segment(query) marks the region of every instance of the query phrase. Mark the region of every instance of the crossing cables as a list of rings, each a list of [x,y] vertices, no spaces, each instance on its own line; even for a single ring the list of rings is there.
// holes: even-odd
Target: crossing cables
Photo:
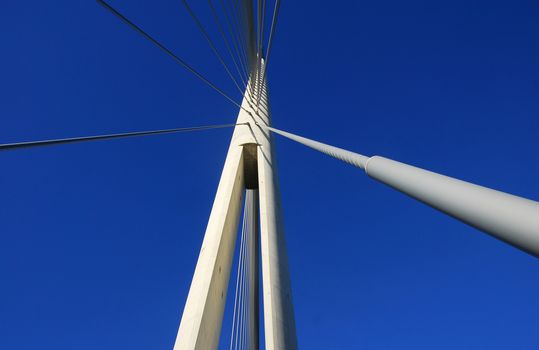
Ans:
[[[162,44],[155,39],[143,30],[138,26],[132,22],[126,17],[103,0],[96,0],[97,2],[129,26],[151,42],[168,55],[203,82],[209,86],[220,94],[224,97],[230,102],[239,108],[243,109],[243,107],[231,97],[220,88],[218,87],[195,69],[183,59],[176,55]]]

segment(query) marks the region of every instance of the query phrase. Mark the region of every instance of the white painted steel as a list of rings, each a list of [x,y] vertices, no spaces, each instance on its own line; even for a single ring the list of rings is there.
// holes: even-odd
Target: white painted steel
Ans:
[[[365,171],[369,176],[455,218],[533,255],[539,258],[539,202],[534,201],[477,185],[378,156],[369,158]]]
[[[360,168],[364,170],[366,162],[369,158],[360,154],[356,153],[340,148],[326,144],[297,135],[267,126],[263,125],[257,125],[273,132],[302,144],[323,153]]]
[[[539,202],[527,199],[466,182],[378,156],[368,157],[273,128],[260,124],[263,130],[271,131],[365,170],[369,176],[422,202],[480,230],[535,256],[539,258]]]

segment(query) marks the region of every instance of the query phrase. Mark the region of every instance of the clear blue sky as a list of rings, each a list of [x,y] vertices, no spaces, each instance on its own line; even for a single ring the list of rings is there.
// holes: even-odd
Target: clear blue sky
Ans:
[[[269,74],[274,126],[369,155],[381,155],[539,201],[539,3],[535,1],[293,1],[284,1]],[[229,129],[208,132],[100,142],[0,153],[0,349],[110,350],[170,350],[173,344],[231,133]],[[361,171],[283,139],[276,138],[299,342],[302,349],[539,349],[539,261],[367,178]],[[236,119],[237,110],[92,1],[4,1],[0,12],[0,142],[4,142],[230,122]],[[232,86],[178,0],[110,0],[119,9],[234,95]]]

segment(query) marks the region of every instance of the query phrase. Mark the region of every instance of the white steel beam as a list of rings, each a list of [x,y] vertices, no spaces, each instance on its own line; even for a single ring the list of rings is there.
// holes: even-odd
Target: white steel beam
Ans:
[[[371,177],[457,219],[539,258],[539,202],[534,201],[463,181],[409,165],[378,156],[373,156],[367,162],[365,168],[366,173]]]
[[[263,124],[258,124],[263,130],[272,131],[293,140],[326,154],[349,163],[364,170],[370,177],[391,187],[482,231],[533,255],[539,258],[539,202],[484,187],[378,156],[368,157],[267,126]]]

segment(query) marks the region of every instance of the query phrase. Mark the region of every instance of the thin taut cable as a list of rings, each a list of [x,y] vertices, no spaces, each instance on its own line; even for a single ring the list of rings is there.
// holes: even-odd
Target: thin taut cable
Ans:
[[[199,131],[232,127],[244,124],[222,124],[220,125],[212,125],[192,127],[179,128],[148,131],[134,132],[100,135],[68,138],[23,142],[3,144],[0,144],[0,151],[14,150],[15,149],[48,146],[61,144],[76,143],[101,140],[123,138],[152,135]]]
[[[246,317],[245,308],[245,299],[246,291],[245,291],[246,263],[246,234],[247,226],[245,214],[244,212],[243,222],[242,237],[243,246],[242,244],[242,252],[243,256],[242,265],[242,270],[240,284],[240,310],[239,329],[236,340],[237,348],[242,350],[243,346],[243,337],[245,326],[245,315]]]
[[[231,72],[223,58],[214,44],[211,38],[191,8],[186,0],[181,0],[187,11],[197,26],[208,43],[211,49],[214,53],[235,85],[242,96],[245,89],[240,88],[239,84],[234,76]]]
[[[280,0],[276,0],[274,10],[272,21],[266,54],[264,60],[264,67],[262,75],[262,82],[261,84],[263,88],[265,82],[267,71],[268,64],[270,56],[274,34],[276,27],[279,12],[280,8]],[[260,95],[258,96],[257,105],[257,111],[259,105],[260,99]]]
[[[255,96],[252,89],[252,75],[253,69],[251,56],[248,52],[248,48],[245,46],[249,43],[245,41],[242,44],[242,38],[238,32],[238,24],[234,15],[235,7],[231,4],[225,5],[224,1],[220,0],[220,2],[230,34],[233,39],[234,46],[236,50],[238,56],[238,60],[242,63],[242,67],[244,70],[246,76],[247,84],[251,96]]]
[[[248,77],[244,77],[243,73],[242,73],[234,55],[228,39],[224,31],[224,29],[213,5],[211,0],[208,0],[208,4],[212,13],[214,20],[219,31],[222,37],[228,52],[231,58],[241,80],[244,86],[247,86]]]
[[[219,88],[200,73],[194,69],[194,68],[181,58],[176,55],[155,39],[148,34],[103,0],[95,0],[100,4],[129,26],[147,39],[155,45],[181,65],[201,80],[223,96],[229,101],[238,107],[244,109],[241,105],[232,98],[221,89]]]
[[[243,237],[245,228],[245,222],[243,219],[242,229],[242,233],[240,237],[240,245],[238,263],[238,267],[236,281],[236,286],[234,302],[234,308],[233,315],[232,328],[230,342],[230,350],[237,348],[237,344],[234,348],[233,345],[235,338],[237,343],[237,336],[234,335],[238,332],[239,326],[239,313],[238,309],[239,303],[239,293],[240,279],[243,260],[243,249],[244,241]]]
[[[264,31],[266,11],[266,0],[258,0],[261,4],[260,15],[260,25],[259,38],[258,53],[257,51],[258,59],[258,63],[257,68],[258,68],[256,81],[257,85],[258,95],[262,95],[260,90],[261,88],[262,60],[262,54],[264,43]]]
[[[223,0],[219,0],[222,9],[225,16],[225,21],[226,23],[235,48],[238,59],[242,66],[245,72],[247,77],[249,77],[249,65],[243,53],[240,39],[235,29],[234,24],[231,18],[231,14],[228,13],[228,9]]]
[[[247,44],[246,27],[242,21],[242,10],[241,12],[242,7],[240,7],[237,0],[230,0],[231,17],[235,22],[238,32],[240,39],[242,42],[242,47],[245,58],[247,62],[247,66],[249,67],[251,63],[250,64],[249,56],[247,48]]]

